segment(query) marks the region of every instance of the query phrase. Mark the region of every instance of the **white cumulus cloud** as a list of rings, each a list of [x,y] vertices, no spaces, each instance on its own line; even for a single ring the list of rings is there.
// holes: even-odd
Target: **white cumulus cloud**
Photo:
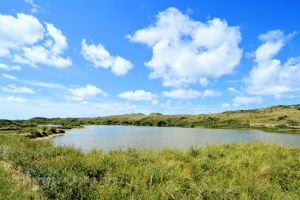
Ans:
[[[168,98],[177,99],[179,100],[194,99],[201,97],[203,98],[206,97],[211,97],[220,96],[222,93],[218,91],[209,90],[209,89],[202,91],[204,92],[197,91],[199,90],[189,89],[173,89],[170,91],[164,91],[163,90],[162,95]]]
[[[162,92],[163,96],[168,97],[166,98],[179,99],[183,100],[186,99],[194,99],[200,97],[202,95],[200,91],[195,90],[191,89],[174,89],[170,91],[164,91]]]
[[[5,92],[16,93],[20,93],[33,94],[35,93],[32,88],[27,87],[17,86],[13,84],[9,84],[11,85],[7,85],[6,87],[1,87],[1,90]]]
[[[71,100],[78,101],[84,101],[93,98],[97,96],[107,96],[107,94],[101,89],[93,85],[87,84],[87,85],[83,87],[75,88],[69,90],[72,96],[71,95]]]
[[[257,104],[259,104],[263,102],[263,99],[260,97],[252,97],[242,96],[238,96],[233,99],[233,104],[235,105],[239,105],[237,106],[242,105]]]
[[[128,60],[122,57],[118,56],[113,56],[107,51],[103,45],[99,43],[98,45],[92,44],[87,44],[85,39],[83,39],[81,44],[82,46],[81,52],[84,58],[89,61],[93,63],[95,67],[98,67],[106,69],[111,69],[112,73],[118,76],[121,76],[126,74],[133,66],[133,64]]]
[[[7,102],[21,104],[26,103],[26,100],[23,98],[11,96],[7,96],[9,97],[5,97],[5,99]]]
[[[141,101],[154,101],[156,97],[156,95],[150,92],[149,92],[142,90],[138,90],[134,91],[127,91],[119,94],[118,96],[121,98],[128,99],[128,100]]]
[[[294,92],[300,93],[300,57],[294,58],[292,57],[287,59],[285,63],[278,59],[274,58],[284,46],[289,39],[295,34],[293,33],[285,35],[282,31],[278,30],[273,30],[259,36],[259,38],[262,43],[255,51],[255,56],[254,65],[245,81],[247,88],[247,93],[254,95],[268,95],[277,97],[281,97],[285,94],[296,93]]]
[[[137,31],[132,35],[127,35],[128,40],[139,43],[143,43],[152,48],[152,57],[149,61],[145,63],[152,71],[149,78],[162,78],[164,86],[180,87],[184,85],[199,83],[206,87],[209,78],[217,78],[227,74],[231,74],[239,63],[242,55],[242,51],[238,45],[241,40],[241,35],[238,26],[229,26],[225,20],[215,18],[206,22],[196,21],[192,19],[175,8],[169,8],[156,16],[156,22],[146,28]]]
[[[205,89],[202,95],[202,97],[215,97],[220,96],[223,94],[221,92],[207,89],[206,91]]]
[[[4,52],[6,51],[8,54],[10,50],[15,49],[19,49],[24,46],[34,44],[38,41],[44,37],[44,30],[43,26],[38,19],[30,15],[23,14],[19,12],[16,17],[9,15],[4,15],[0,14],[0,48]]]
[[[44,36],[48,36],[46,40],[45,40],[43,44],[37,45],[30,47],[23,47],[23,54],[21,55],[15,55],[14,60],[14,61],[19,63],[28,64],[32,66],[37,66],[35,65],[40,64],[52,66],[60,68],[64,68],[70,66],[72,63],[70,59],[71,58],[65,58],[61,56],[61,55],[67,47],[67,43],[66,38],[59,29],[57,29],[53,24],[45,23],[47,32],[47,35]]]
[[[227,88],[227,90],[233,93],[239,93],[239,92],[236,88],[232,87],[228,87],[230,88]]]
[[[67,48],[66,38],[59,29],[56,28],[53,24],[47,23],[42,23],[36,18],[34,16],[21,13],[18,13],[15,17],[11,15],[4,15],[0,14],[0,57],[4,57],[17,63],[27,64],[33,66],[35,66],[39,64],[57,67],[61,68],[70,66],[72,63],[69,57],[65,58],[61,56]]]

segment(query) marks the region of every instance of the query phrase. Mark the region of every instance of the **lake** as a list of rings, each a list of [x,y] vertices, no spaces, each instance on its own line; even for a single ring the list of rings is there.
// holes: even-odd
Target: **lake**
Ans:
[[[186,149],[195,146],[201,146],[201,147],[212,144],[220,144],[236,142],[248,142],[257,141],[267,143],[277,143],[286,146],[300,146],[300,135],[270,133],[254,130],[242,130],[220,129],[187,128],[167,127],[148,127],[126,126],[86,126],[85,128],[79,129],[75,129],[66,131],[66,134],[50,139],[54,145],[69,145],[87,151],[94,149],[98,149],[106,151],[118,149],[136,148],[140,149]]]

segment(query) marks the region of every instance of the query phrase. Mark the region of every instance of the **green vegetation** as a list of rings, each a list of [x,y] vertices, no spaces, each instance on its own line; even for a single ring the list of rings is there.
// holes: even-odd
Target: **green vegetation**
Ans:
[[[45,199],[38,191],[34,186],[35,186],[29,178],[22,175],[21,174],[18,170],[14,169],[8,164],[2,161],[0,161],[0,199],[3,200],[17,200],[38,199]]]
[[[141,114],[113,116],[84,119],[88,124],[122,125],[161,126],[195,127],[214,128],[222,128],[245,129],[257,129],[276,132],[300,133],[300,105],[293,105],[289,106],[275,106],[262,109],[233,111],[213,114],[193,115],[163,115],[158,113],[154,113],[147,116]]]
[[[31,131],[32,130],[40,130],[41,126],[43,126],[42,127],[51,125],[52,126],[59,125],[59,127],[56,127],[62,130],[68,129],[79,128],[84,127],[82,126],[87,124],[83,121],[79,119],[73,118],[44,118],[36,117],[38,118],[34,118],[27,120],[10,120],[0,119],[0,130],[1,132],[8,131],[13,131],[17,133],[27,133]]]
[[[18,131],[24,129],[24,128],[35,127],[36,125],[29,122],[29,119],[28,121],[24,120],[8,120],[0,119],[0,131]]]
[[[106,153],[99,151],[84,153],[70,147],[54,147],[49,141],[32,140],[20,135],[0,135],[0,159],[21,169],[24,174],[28,174],[39,186],[39,190],[46,199],[197,199],[300,199],[300,149],[253,143],[210,146],[205,148],[192,148],[186,151],[175,150],[153,151],[130,149],[126,151],[117,150]],[[0,183],[8,179],[0,169]],[[0,189],[0,195],[4,191]]]
[[[233,111],[221,113],[194,115],[165,115],[158,113],[153,113],[149,115],[145,115],[140,113],[136,114],[117,115],[113,116],[86,118],[42,118],[38,117],[27,120],[16,120],[12,121],[8,120],[0,120],[0,131],[6,131],[8,130],[21,132],[25,132],[38,125],[60,125],[62,130],[81,127],[85,125],[124,125],[149,126],[187,127],[218,128],[243,129],[258,129],[272,132],[291,133],[300,133],[300,104],[297,105],[282,106],[274,106],[262,109]]]
[[[48,141],[39,141],[30,139],[60,134],[66,129],[81,127],[85,125],[120,125],[194,127],[243,129],[257,129],[274,132],[291,133],[300,133],[300,105],[292,105],[290,106],[275,106],[263,109],[234,111],[214,114],[192,115],[165,115],[158,113],[153,113],[149,115],[139,114],[132,114],[90,118],[34,118],[27,120],[0,120],[0,199],[122,199],[263,199],[300,199],[300,148],[284,147],[254,143],[240,143],[225,145],[214,145],[203,148],[192,148],[188,150],[173,150],[153,151],[129,149],[125,151],[119,150],[108,152],[95,151],[86,153],[70,147],[55,147]]]
[[[46,118],[34,118],[24,121],[12,121],[4,120],[0,121],[0,126],[4,130],[6,130],[2,124],[6,124],[6,127],[11,126],[13,131],[16,124],[20,127],[30,127],[38,125],[47,125],[45,124],[61,125],[63,129],[78,127],[85,125],[125,125],[148,126],[157,126],[192,127],[217,128],[227,128],[262,129],[267,131],[282,132],[291,132],[298,133],[300,128],[299,126],[300,122],[300,105],[293,105],[291,106],[275,106],[263,109],[234,111],[214,114],[192,115],[163,115],[159,113],[154,113],[149,115],[139,114],[131,114],[102,117],[90,118],[54,118],[50,119]],[[10,121],[11,125],[7,125]]]
[[[31,138],[47,137],[48,136],[60,134],[64,134],[66,132],[63,129],[55,127],[49,127],[43,126],[45,127],[40,127],[29,130],[29,134],[27,136]]]

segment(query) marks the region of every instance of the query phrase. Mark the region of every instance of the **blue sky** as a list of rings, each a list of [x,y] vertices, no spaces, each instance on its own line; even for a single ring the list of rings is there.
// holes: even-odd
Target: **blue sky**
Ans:
[[[256,108],[279,104],[299,104],[300,82],[300,26],[298,22],[300,4],[295,1],[233,1],[204,0],[192,1],[168,0],[164,1],[128,0],[93,1],[91,0],[66,2],[45,0],[2,0],[0,4],[0,118],[21,119],[38,116],[51,117],[80,117],[142,112],[143,113],[159,112],[172,114],[185,113],[196,114],[218,112],[229,110]]]

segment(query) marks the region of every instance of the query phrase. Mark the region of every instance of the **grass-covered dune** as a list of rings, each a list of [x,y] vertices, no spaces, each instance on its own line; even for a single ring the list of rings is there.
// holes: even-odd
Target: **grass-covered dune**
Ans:
[[[152,151],[130,149],[126,151],[114,151],[107,153],[96,151],[87,153],[68,147],[54,147],[47,141],[38,141],[15,135],[0,135],[0,159],[18,168],[38,185],[38,193],[47,199],[197,199],[300,199],[300,149],[254,143],[244,144],[240,143],[236,144],[213,146],[202,148],[192,148],[186,151],[176,150]],[[4,184],[7,177],[1,173],[0,167],[0,183]]]
[[[184,127],[222,128],[243,129],[258,129],[267,131],[287,133],[300,133],[300,104],[296,105],[286,105],[274,106],[261,109],[230,111],[221,113],[192,115],[165,115],[158,113],[153,113],[149,115],[145,115],[140,113],[136,114],[132,114],[87,118],[46,118],[38,117],[27,120],[0,120],[0,131],[14,130],[20,132],[38,125],[54,124],[61,125],[63,129],[67,129],[77,127],[84,125],[124,125],[147,126],[161,126]]]
[[[83,123],[92,124],[98,124],[113,125],[117,124],[124,125],[158,126],[166,126],[189,127],[219,128],[233,128],[238,129],[242,128],[247,129],[259,129],[269,131],[279,132],[300,133],[300,105],[293,105],[289,106],[275,106],[261,109],[232,111],[212,114],[190,115],[165,115],[158,113],[153,113],[149,115],[137,114],[127,115],[111,116],[85,119],[81,119]]]

